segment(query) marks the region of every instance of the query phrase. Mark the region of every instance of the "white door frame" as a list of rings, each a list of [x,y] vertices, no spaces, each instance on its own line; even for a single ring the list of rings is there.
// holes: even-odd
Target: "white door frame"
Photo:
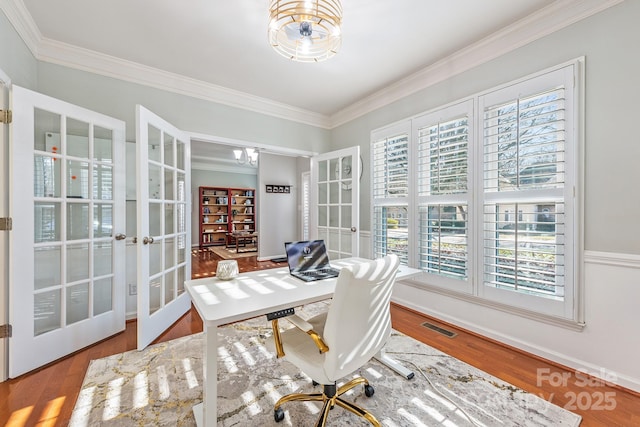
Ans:
[[[9,214],[9,144],[9,124],[1,124],[0,130],[0,217],[7,217]],[[0,232],[0,325],[8,324],[8,318],[9,256],[8,250],[9,240],[8,232]],[[5,381],[8,377],[8,338],[0,338],[0,382]],[[9,107],[9,90],[11,82],[8,76],[0,69],[0,109],[4,110]]]

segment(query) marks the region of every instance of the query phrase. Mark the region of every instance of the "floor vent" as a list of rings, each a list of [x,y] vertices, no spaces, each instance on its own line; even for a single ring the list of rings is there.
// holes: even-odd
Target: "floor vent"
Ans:
[[[434,331],[451,338],[455,337],[457,334],[453,332],[440,327],[435,325],[428,322],[425,322],[421,325],[423,326]]]

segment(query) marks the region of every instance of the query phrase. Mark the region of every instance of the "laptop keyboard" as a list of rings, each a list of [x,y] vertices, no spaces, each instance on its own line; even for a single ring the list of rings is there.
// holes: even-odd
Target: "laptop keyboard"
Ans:
[[[337,271],[332,268],[325,268],[327,269],[322,269],[306,271],[301,271],[298,273],[305,276],[312,277],[325,276],[329,274],[332,274]]]

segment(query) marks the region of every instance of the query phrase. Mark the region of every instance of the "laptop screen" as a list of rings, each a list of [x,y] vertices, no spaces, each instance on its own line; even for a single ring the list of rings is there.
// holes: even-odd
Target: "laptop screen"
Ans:
[[[329,267],[329,259],[325,245],[324,240],[315,240],[311,241],[285,242],[285,247],[288,265],[291,272],[310,270],[314,270]]]

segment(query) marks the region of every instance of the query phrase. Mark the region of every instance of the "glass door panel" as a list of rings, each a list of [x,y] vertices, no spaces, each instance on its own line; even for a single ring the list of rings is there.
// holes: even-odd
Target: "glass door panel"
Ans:
[[[39,290],[58,285],[61,283],[61,246],[36,246],[34,254],[34,264],[41,266],[34,273],[34,289]]]
[[[61,235],[61,203],[49,202],[34,202],[34,242],[36,243],[60,241]]]
[[[94,317],[110,311],[113,309],[113,298],[114,290],[112,277],[107,277],[102,279],[98,279],[93,282],[93,296],[94,294],[93,303],[93,309]]]
[[[61,164],[58,158],[53,156],[34,154],[34,197],[44,198],[45,197],[57,198],[61,197]]]
[[[89,278],[89,270],[90,266],[89,259],[89,243],[82,243],[78,244],[67,244],[66,257],[65,263],[67,267],[66,276],[66,282],[75,282],[81,280],[85,280]]]
[[[87,203],[73,203],[70,201],[66,203],[67,208],[66,217],[67,217],[66,230],[67,239],[71,240],[88,239],[90,230],[89,223],[89,219],[90,205]]]
[[[84,283],[77,285],[69,286],[66,291],[66,320],[67,324],[72,324],[87,319],[89,316],[89,300],[88,283]]]
[[[112,241],[101,241],[93,243],[93,256],[94,264],[93,262],[94,271],[93,273],[94,277],[100,277],[110,275],[114,272],[113,263],[113,256],[114,246]]]
[[[94,126],[94,136],[93,159],[97,161],[108,163],[112,163],[113,159],[113,133],[111,129],[103,128],[99,126]]]
[[[66,155],[70,157],[82,158],[89,159],[89,150],[90,146],[88,143],[90,137],[89,133],[91,124],[67,117],[66,124]]]

